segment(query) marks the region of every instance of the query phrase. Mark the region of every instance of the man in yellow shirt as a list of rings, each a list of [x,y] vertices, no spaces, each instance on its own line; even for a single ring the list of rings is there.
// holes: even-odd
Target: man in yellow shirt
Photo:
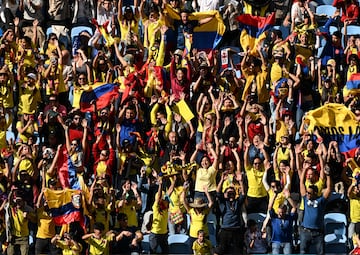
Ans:
[[[14,255],[20,253],[15,252],[15,247],[19,247],[21,255],[27,255],[29,251],[29,229],[28,224],[29,220],[33,222],[36,222],[35,214],[32,208],[26,204],[24,200],[22,195],[20,196],[20,192],[17,192],[14,205],[10,203],[10,209],[9,207],[12,222],[11,235],[12,235],[11,242],[7,250],[7,255]]]
[[[155,253],[159,245],[163,254],[167,254],[169,249],[168,244],[168,227],[167,229],[168,221],[168,214],[169,202],[161,197],[163,196],[162,188],[162,179],[158,177],[158,185],[159,185],[157,194],[156,194],[154,203],[152,208],[153,210],[153,223],[151,228],[151,232],[149,237],[150,249],[150,253]]]
[[[85,234],[82,238],[84,240],[89,244],[89,255],[109,255],[109,252],[110,242],[113,241],[115,235],[110,231],[105,234],[103,233],[105,228],[103,224],[98,222],[97,221],[94,225],[94,233]]]

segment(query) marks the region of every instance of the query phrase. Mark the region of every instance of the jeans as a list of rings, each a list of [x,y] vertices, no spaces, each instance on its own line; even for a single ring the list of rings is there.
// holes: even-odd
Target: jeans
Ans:
[[[161,250],[161,254],[167,254],[169,253],[168,238],[168,234],[158,234],[150,233],[149,237],[150,253],[152,254],[157,253],[157,249],[160,245]]]
[[[291,243],[287,242],[289,243],[279,243],[276,242],[272,243],[272,254],[281,254],[280,250],[281,251],[282,249],[282,253],[285,254],[291,254],[292,252],[292,250]]]
[[[300,231],[300,254],[315,253],[320,255],[324,254],[323,246],[324,244],[323,238],[324,239],[323,235],[320,231],[312,230],[301,228]]]

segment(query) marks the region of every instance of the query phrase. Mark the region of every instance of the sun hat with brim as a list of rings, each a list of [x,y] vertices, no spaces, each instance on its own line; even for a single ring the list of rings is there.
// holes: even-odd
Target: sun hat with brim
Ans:
[[[207,206],[207,203],[204,202],[203,199],[199,198],[195,198],[193,202],[193,203],[188,204],[191,206],[189,207],[198,208],[203,208]]]

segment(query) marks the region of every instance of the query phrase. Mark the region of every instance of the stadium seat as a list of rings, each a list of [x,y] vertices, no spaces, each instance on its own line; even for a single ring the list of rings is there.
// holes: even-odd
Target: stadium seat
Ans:
[[[93,35],[93,31],[91,27],[85,26],[76,26],[78,27],[73,27],[71,30],[71,39],[73,43],[75,37],[78,36],[81,32],[85,30],[86,31],[91,35]]]
[[[345,253],[347,250],[347,236],[346,232],[347,226],[347,219],[345,214],[339,213],[327,213],[324,217],[324,233],[325,249],[325,253]]]
[[[334,6],[330,5],[321,5],[316,8],[316,14],[319,16],[327,15],[325,16],[330,17],[335,13],[336,9]]]
[[[350,25],[348,26],[347,27],[347,35],[360,35],[360,25]],[[344,32],[344,28],[343,27],[341,31],[342,33],[343,35],[345,31]]]
[[[247,215],[247,220],[250,220],[251,219],[256,221],[258,225],[258,228],[261,229],[263,223],[266,217],[266,214],[262,213],[252,213]]]
[[[191,245],[189,242],[189,236],[184,234],[174,234],[176,235],[171,235],[168,237],[169,251],[170,254],[191,254],[192,252]]]

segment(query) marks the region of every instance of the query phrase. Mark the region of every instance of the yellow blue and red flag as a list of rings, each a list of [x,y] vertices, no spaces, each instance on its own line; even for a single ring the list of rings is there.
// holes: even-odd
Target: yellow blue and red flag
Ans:
[[[256,51],[256,47],[260,41],[262,41],[266,36],[265,32],[271,29],[275,23],[275,13],[273,13],[266,17],[255,16],[250,14],[242,14],[237,17],[239,23],[239,27],[241,31],[240,39],[240,43],[242,47],[245,52],[248,48],[250,50],[250,54],[254,54]]]
[[[220,42],[225,31],[225,26],[223,22],[222,18],[219,12],[214,10],[215,11],[198,12],[194,12],[189,15],[189,20],[199,20],[210,17],[214,18],[209,22],[200,26],[194,27],[194,32],[191,37],[186,38],[188,42],[192,43],[192,47],[200,51],[204,51],[208,52],[216,47]],[[168,16],[172,19],[177,20],[181,20],[179,12],[174,9],[167,3],[165,8]],[[191,49],[188,49],[189,46],[185,40],[185,45],[184,54],[189,53]]]
[[[356,74],[351,74],[351,75],[344,88],[343,91],[344,96],[348,96],[351,92],[352,95],[360,95],[360,73],[354,73]]]
[[[96,102],[96,105],[97,109],[101,109],[108,106],[112,100],[118,98],[119,94],[119,88],[117,84],[107,83],[95,83],[95,84],[91,86],[91,88],[82,92],[80,98],[80,109],[82,112],[93,111],[92,101]]]

